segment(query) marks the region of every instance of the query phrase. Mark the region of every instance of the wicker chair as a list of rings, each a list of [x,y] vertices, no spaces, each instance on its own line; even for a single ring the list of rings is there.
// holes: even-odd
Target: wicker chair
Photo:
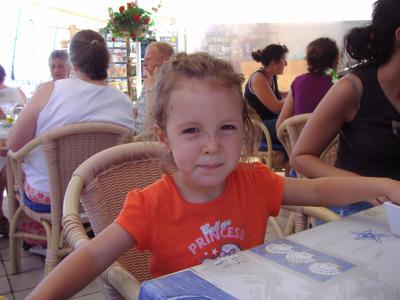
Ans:
[[[10,226],[10,246],[11,274],[15,274],[20,271],[20,243],[22,239],[27,238],[47,241],[47,247],[45,263],[45,274],[51,271],[59,261],[61,257],[69,253],[69,249],[63,247],[61,220],[62,208],[62,203],[67,185],[74,170],[87,158],[104,149],[120,144],[132,141],[132,133],[125,127],[107,123],[91,122],[70,125],[52,130],[32,140],[16,152],[10,150],[7,155],[7,183]],[[22,196],[24,192],[23,185],[24,178],[23,167],[24,159],[29,152],[39,146],[42,147],[46,160],[50,188],[51,212],[38,212],[25,205]],[[46,232],[46,237],[17,230],[17,224],[19,219],[23,214],[43,225]],[[18,191],[13,191],[16,184]]]
[[[85,244],[89,239],[82,224],[79,214],[79,206],[81,202],[87,214],[95,234],[100,232],[116,218],[121,210],[128,191],[137,188],[142,188],[159,179],[164,172],[173,172],[177,169],[173,163],[165,163],[165,150],[158,142],[136,142],[126,145],[121,145],[103,151],[86,160],[74,173],[66,191],[64,203],[63,222],[65,237],[73,249],[77,249]],[[139,252],[135,249],[131,249],[122,256],[101,275],[109,297],[113,299],[132,299],[137,297],[140,283],[151,278],[148,264],[149,252]],[[279,224],[275,224],[274,228],[279,236]]]
[[[117,217],[123,206],[127,194],[131,189],[142,188],[160,179],[163,173],[175,171],[175,164],[166,162],[165,155],[165,148],[157,142],[136,142],[130,144],[117,146],[101,152],[88,159],[74,172],[65,195],[63,225],[65,229],[65,237],[72,248],[77,249],[89,240],[81,221],[79,214],[80,201],[88,216],[95,234],[99,233]],[[109,297],[115,299],[125,298],[130,299],[136,295],[141,282],[151,278],[148,263],[150,252],[139,252],[135,249],[130,249],[102,274],[102,278]]]
[[[273,170],[280,170],[284,169],[284,167],[285,161],[284,163],[285,155],[283,151],[281,151],[273,150],[273,146],[270,134],[267,128],[261,121],[257,120],[253,120],[254,124],[259,128],[266,141],[266,149],[258,150],[257,155],[261,160],[262,162],[266,163],[269,168]]]
[[[285,120],[279,127],[277,132],[279,139],[285,148],[288,154],[290,155],[294,146],[297,141],[300,134],[311,114],[312,113],[302,114],[293,116]],[[314,223],[315,219],[319,219],[325,222],[328,222],[340,219],[340,216],[339,216],[330,210],[324,207],[320,207],[305,206],[295,208],[295,217],[294,232],[299,232],[308,228],[310,223]],[[321,155],[321,159],[331,164],[335,163],[337,146],[337,138],[335,138],[328,146]],[[297,178],[304,178],[304,176],[298,173]]]

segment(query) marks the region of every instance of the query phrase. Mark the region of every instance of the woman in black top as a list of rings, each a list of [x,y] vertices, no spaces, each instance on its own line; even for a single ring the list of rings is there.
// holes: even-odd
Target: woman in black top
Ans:
[[[284,68],[287,64],[286,57],[288,50],[284,45],[271,44],[263,49],[251,53],[254,60],[261,63],[262,67],[252,74],[246,83],[244,96],[266,125],[271,135],[272,143],[277,144],[279,143],[276,132],[275,126],[278,115],[283,106],[282,98],[277,85],[277,80],[276,76],[283,73]]]
[[[358,63],[351,73],[340,80],[334,85],[321,101],[303,130],[293,150],[290,162],[296,170],[309,177],[344,176],[363,176],[386,177],[399,180],[400,174],[400,108],[400,0],[378,0],[374,5],[371,22],[365,26],[354,28],[348,32],[344,39],[345,48],[349,56]],[[332,167],[319,159],[320,155],[327,145],[339,133],[339,146],[336,164]],[[371,199],[370,203],[377,206],[383,199]]]

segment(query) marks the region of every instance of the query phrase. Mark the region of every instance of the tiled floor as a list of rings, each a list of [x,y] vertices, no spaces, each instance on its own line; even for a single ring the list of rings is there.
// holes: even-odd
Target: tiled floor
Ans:
[[[15,275],[9,275],[10,266],[9,257],[8,238],[2,237],[0,239],[0,254],[1,258],[0,267],[0,295],[9,300],[23,300],[29,293],[40,281],[43,277],[44,265],[44,259],[42,256],[33,254],[28,251],[21,250],[22,263],[21,264],[22,272]],[[106,299],[103,295],[97,282],[94,281],[83,290],[73,297],[73,299],[86,300],[102,300]]]
[[[24,299],[35,286],[39,283],[43,276],[44,266],[44,258],[41,256],[33,254],[28,251],[21,250],[22,262],[21,264],[22,272],[13,276],[9,274],[10,267],[9,256],[9,242],[7,237],[0,237],[0,254],[1,258],[0,265],[0,295],[9,300],[17,300]],[[73,299],[86,300],[102,300],[106,299],[101,292],[100,284],[95,281],[88,286],[73,297]],[[270,225],[268,227],[266,238],[269,241],[276,239],[277,236]],[[282,224],[287,220],[288,213],[282,209],[277,221]]]

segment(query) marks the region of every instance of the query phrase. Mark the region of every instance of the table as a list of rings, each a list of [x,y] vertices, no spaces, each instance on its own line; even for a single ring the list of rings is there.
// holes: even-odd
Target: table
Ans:
[[[226,259],[206,263],[192,268],[143,283],[140,290],[139,299],[335,299],[400,299],[400,238],[391,234],[387,222],[384,207],[378,206],[340,220],[321,225],[306,231],[241,252]]]

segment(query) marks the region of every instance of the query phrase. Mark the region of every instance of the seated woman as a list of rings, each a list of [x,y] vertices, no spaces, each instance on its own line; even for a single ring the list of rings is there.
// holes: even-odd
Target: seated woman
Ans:
[[[13,106],[18,104],[22,106],[25,105],[26,101],[26,97],[22,90],[19,88],[10,87],[4,84],[6,73],[1,64],[0,67],[0,119],[5,119],[7,111],[3,111],[2,106],[7,105],[11,106],[10,108],[11,110]]]
[[[347,53],[358,63],[351,73],[338,81],[329,91],[319,104],[304,128],[293,150],[290,162],[295,169],[308,177],[347,176],[364,176],[387,177],[400,180],[400,137],[399,133],[400,123],[400,52],[400,0],[379,0],[375,3],[371,24],[362,27],[354,28],[345,36],[344,43]],[[339,134],[339,146],[335,166],[328,165],[319,159],[320,154],[337,134]],[[343,215],[354,213],[371,205],[379,205],[382,199],[375,199],[348,207],[334,209]]]
[[[26,97],[22,90],[18,88],[10,87],[4,84],[6,75],[5,69],[0,64],[0,119],[7,119],[7,113],[11,112],[16,105],[20,105],[22,107],[26,102]],[[0,150],[0,234],[8,234],[9,228],[8,221],[4,215],[2,210],[3,192],[6,186],[6,174],[5,161],[6,151],[1,149]]]
[[[261,68],[259,69],[250,76],[245,87],[244,97],[260,117],[268,129],[270,133],[273,144],[280,144],[277,135],[275,127],[278,115],[283,106],[282,98],[278,88],[276,75],[283,74],[284,67],[287,65],[286,56],[288,49],[283,45],[271,44],[263,49],[252,52],[252,58],[256,61],[261,63]]]
[[[15,152],[34,138],[53,128],[61,127],[69,124],[94,121],[107,122],[124,126],[133,131],[133,122],[132,103],[126,95],[114,88],[107,86],[107,70],[109,63],[109,53],[104,38],[96,32],[91,30],[82,30],[73,36],[70,46],[70,56],[73,67],[79,78],[71,78],[44,83],[33,96],[31,100],[21,113],[17,121],[11,130],[7,142],[7,147]],[[26,195],[29,201],[35,204],[50,205],[49,189],[45,159],[42,151],[39,146],[27,155],[24,167],[26,178],[24,185]],[[25,231],[45,234],[43,229],[39,223],[34,224],[30,221],[21,224]]]
[[[308,68],[308,73],[303,74],[295,78],[291,85],[291,89],[286,98],[283,107],[276,124],[277,129],[283,121],[292,116],[295,115],[313,112],[318,104],[333,84],[336,79],[332,74],[336,74],[332,70],[336,70],[339,54],[338,48],[336,42],[328,38],[319,38],[312,41],[307,47],[307,52],[306,57]]]

